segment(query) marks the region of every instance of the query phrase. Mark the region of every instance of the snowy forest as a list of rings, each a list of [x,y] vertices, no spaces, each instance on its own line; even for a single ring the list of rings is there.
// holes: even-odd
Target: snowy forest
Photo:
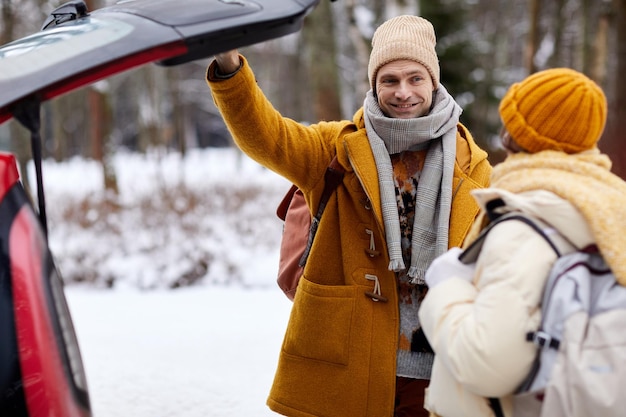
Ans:
[[[626,131],[626,83],[618,82],[618,74],[626,74],[626,0],[335,0],[322,0],[306,20],[303,30],[297,34],[241,49],[254,67],[259,83],[275,105],[284,115],[305,122],[349,118],[361,105],[367,88],[366,71],[371,37],[376,26],[389,17],[401,14],[418,14],[430,20],[436,29],[443,83],[464,109],[462,120],[470,129],[477,140],[490,150],[493,163],[501,159],[496,139],[500,124],[497,112],[498,101],[510,84],[537,70],[561,66],[574,68],[587,74],[604,88],[610,102],[609,122],[601,146],[615,161],[615,173],[626,177],[626,148],[620,146]],[[108,155],[121,147],[141,152],[156,147],[184,152],[193,147],[230,146],[230,139],[212,102],[203,75],[209,61],[198,61],[176,67],[147,66],[98,83],[49,103],[44,110],[46,156],[59,161],[78,155],[101,161],[105,170]],[[37,31],[50,12],[64,0],[1,0],[0,44]],[[14,123],[0,127],[0,145],[14,150],[26,163],[29,154],[25,131]],[[112,4],[113,0],[87,0],[89,10]],[[115,172],[105,172],[106,188],[115,190]]]
[[[464,109],[460,120],[468,126],[478,142],[489,151],[492,163],[498,163],[504,156],[498,141],[500,123],[497,107],[508,86],[533,72],[552,67],[570,67],[584,72],[603,87],[609,101],[609,121],[599,147],[611,156],[615,173],[626,179],[626,148],[622,144],[626,138],[626,85],[618,76],[626,73],[626,0],[323,0],[306,18],[303,29],[297,34],[240,49],[251,63],[260,86],[283,115],[305,123],[351,117],[362,104],[368,86],[366,73],[371,37],[376,27],[386,19],[401,14],[421,15],[432,22],[436,30],[442,82]],[[232,147],[232,141],[213,102],[204,78],[209,59],[173,67],[150,65],[118,75],[45,103],[42,110],[43,124],[44,158],[51,163],[64,163],[78,157],[101,169],[101,193],[97,199],[85,200],[57,216],[85,228],[94,226],[88,215],[96,211],[100,216],[115,215],[122,206],[120,174],[114,162],[119,156],[142,155],[164,164],[172,154],[183,158],[200,149]],[[37,31],[52,10],[62,4],[63,0],[1,0],[0,43],[4,44]],[[14,152],[18,158],[26,189],[32,181],[29,177],[30,144],[27,132],[15,120],[0,126],[0,149]],[[201,204],[203,195],[216,192],[203,190],[194,196],[179,187],[188,204]],[[113,0],[86,0],[89,11],[112,4]],[[263,197],[250,189],[238,196],[240,202]],[[173,173],[167,171],[160,180],[165,190]],[[201,276],[206,259],[193,259]],[[93,278],[105,283],[108,277]]]

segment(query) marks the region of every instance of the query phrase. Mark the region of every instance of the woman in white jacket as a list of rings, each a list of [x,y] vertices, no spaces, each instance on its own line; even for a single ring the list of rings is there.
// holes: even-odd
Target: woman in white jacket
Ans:
[[[526,334],[537,329],[541,319],[540,302],[544,285],[556,254],[538,233],[521,221],[507,221],[496,225],[488,235],[476,263],[469,266],[458,262],[459,248],[453,248],[433,262],[426,275],[429,290],[418,314],[424,331],[435,352],[435,360],[424,406],[434,415],[446,417],[470,417],[495,416],[487,398],[499,398],[505,415],[513,416],[513,394],[530,370],[537,351],[535,345],[524,338]],[[546,223],[548,232],[554,228],[578,249],[595,242],[621,285],[626,285],[626,217],[622,214],[626,203],[626,182],[610,173],[611,161],[597,149],[597,143],[605,126],[607,110],[606,96],[594,82],[576,71],[562,68],[538,72],[511,87],[500,103],[500,115],[504,125],[502,139],[509,156],[493,169],[491,188],[474,191],[474,196],[484,210],[466,241],[466,247],[488,222],[484,213],[487,202],[500,198],[505,204],[499,210],[524,212]]]

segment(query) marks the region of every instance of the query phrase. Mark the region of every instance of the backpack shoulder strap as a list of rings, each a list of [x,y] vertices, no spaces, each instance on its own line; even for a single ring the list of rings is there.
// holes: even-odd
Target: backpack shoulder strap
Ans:
[[[343,180],[345,172],[344,168],[339,163],[336,155],[330,163],[326,170],[324,178],[325,184],[315,216],[318,222],[321,218],[322,214],[331,195],[338,186]]]
[[[497,199],[487,204],[487,215],[491,221],[481,232],[477,238],[459,255],[459,260],[464,263],[469,264],[476,261],[481,250],[487,235],[496,225],[506,221],[513,220],[522,221],[537,232],[550,246],[559,258],[563,254],[557,245],[545,232],[542,226],[546,225],[542,221],[522,212],[515,211],[504,213],[498,213],[495,209],[504,205],[501,199]]]
[[[276,211],[276,215],[283,221],[287,220],[286,219],[287,212],[295,195],[299,190],[295,184],[292,184],[290,188],[281,201],[278,206]]]
[[[327,168],[325,175],[325,187],[315,216],[321,219],[321,215],[330,196],[334,190],[342,180],[345,172],[344,168],[338,163],[336,155]],[[295,195],[300,189],[293,183],[277,207],[276,214],[281,220],[285,221],[287,212]]]
[[[316,213],[312,219],[306,246],[301,258],[298,265],[302,267],[306,264],[320,220],[330,197],[335,190],[342,181],[345,173],[344,168],[339,163],[336,155],[330,163],[326,170],[324,178],[325,184]]]

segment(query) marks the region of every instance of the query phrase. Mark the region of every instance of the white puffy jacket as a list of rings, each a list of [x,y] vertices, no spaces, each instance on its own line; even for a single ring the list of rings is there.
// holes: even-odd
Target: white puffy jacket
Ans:
[[[525,340],[526,333],[537,329],[541,319],[539,306],[545,281],[556,255],[545,240],[535,231],[521,221],[507,221],[495,226],[488,235],[476,264],[476,268],[472,282],[456,278],[448,279],[429,290],[420,309],[419,318],[425,333],[436,354],[430,384],[426,394],[425,407],[434,415],[445,417],[489,417],[494,415],[486,398],[499,397],[506,416],[512,416],[512,394],[528,373],[536,354],[536,346]],[[497,198],[503,199],[507,206],[535,216],[554,227],[577,247],[583,247],[593,242],[593,237],[580,213],[567,201],[547,191],[536,191],[519,194],[513,194],[503,190],[491,188],[476,191],[474,195],[483,208],[487,201]]]

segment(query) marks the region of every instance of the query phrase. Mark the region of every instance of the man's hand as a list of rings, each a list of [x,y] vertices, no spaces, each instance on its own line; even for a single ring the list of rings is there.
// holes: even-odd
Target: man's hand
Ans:
[[[215,55],[215,59],[217,63],[219,70],[220,74],[230,74],[238,70],[240,66],[240,60],[239,55],[237,49],[220,53]]]

